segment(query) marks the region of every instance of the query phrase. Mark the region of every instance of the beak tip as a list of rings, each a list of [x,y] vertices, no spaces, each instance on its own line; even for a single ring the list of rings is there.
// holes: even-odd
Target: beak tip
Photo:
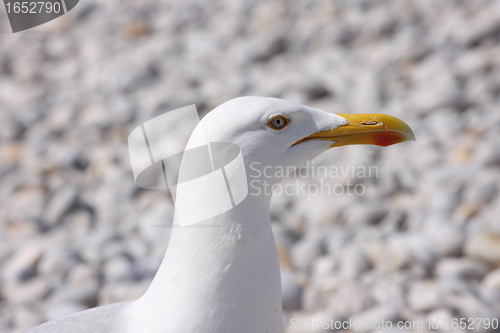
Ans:
[[[411,140],[406,140],[409,141],[416,141],[416,139],[415,135],[411,129],[411,128],[408,127],[408,132],[407,134],[410,139]]]

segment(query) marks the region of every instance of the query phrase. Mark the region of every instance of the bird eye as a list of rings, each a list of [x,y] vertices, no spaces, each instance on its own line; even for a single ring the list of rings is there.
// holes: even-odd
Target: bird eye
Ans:
[[[269,127],[270,127],[276,130],[280,130],[282,129],[289,124],[290,120],[283,116],[279,115],[271,118],[268,123]]]

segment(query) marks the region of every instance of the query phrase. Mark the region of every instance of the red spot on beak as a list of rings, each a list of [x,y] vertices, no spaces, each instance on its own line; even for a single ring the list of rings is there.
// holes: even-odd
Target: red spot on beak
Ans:
[[[394,132],[379,132],[381,133],[376,133],[374,136],[374,144],[377,145],[386,147],[404,141],[404,136],[402,133]]]

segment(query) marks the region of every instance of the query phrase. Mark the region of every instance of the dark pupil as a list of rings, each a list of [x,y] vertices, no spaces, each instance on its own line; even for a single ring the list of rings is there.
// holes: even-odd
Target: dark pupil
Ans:
[[[278,128],[279,128],[283,127],[284,123],[284,122],[283,118],[279,117],[281,118],[277,118],[273,119],[272,123],[273,127]]]

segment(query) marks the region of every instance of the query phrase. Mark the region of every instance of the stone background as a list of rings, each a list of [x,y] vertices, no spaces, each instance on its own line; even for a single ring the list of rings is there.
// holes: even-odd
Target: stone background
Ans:
[[[72,12],[42,27],[17,34],[9,33],[5,12],[0,9],[0,332],[19,332],[47,320],[98,305],[139,297],[151,281],[168,243],[168,228],[154,228],[147,221],[170,221],[173,209],[164,192],[141,190],[134,185],[128,154],[127,135],[140,123],[166,111],[195,103],[202,115],[228,99],[244,95],[276,96],[337,113],[388,113],[408,122],[418,140],[392,147],[354,146],[332,149],[314,163],[347,167],[377,166],[378,177],[328,179],[335,184],[363,184],[364,195],[275,196],[272,215],[282,265],[286,332],[290,332],[288,318],[303,320],[360,318],[391,321],[463,318],[499,318],[500,305],[500,1],[434,0],[343,0],[191,1],[82,0]],[[309,185],[320,180],[300,179]]]

